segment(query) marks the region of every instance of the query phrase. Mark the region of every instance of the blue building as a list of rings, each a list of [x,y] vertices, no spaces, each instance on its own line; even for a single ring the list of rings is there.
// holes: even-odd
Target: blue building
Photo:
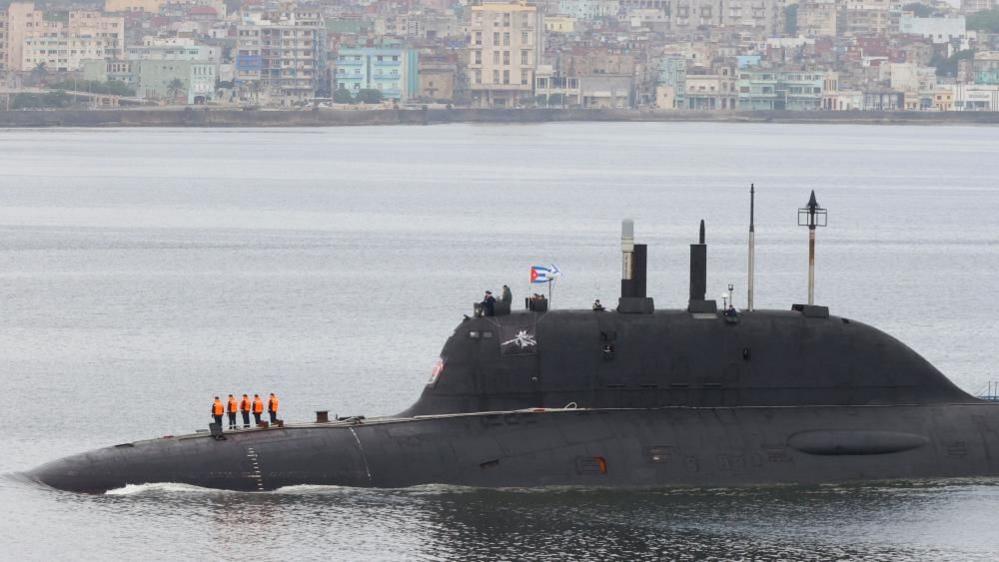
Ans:
[[[379,90],[384,98],[404,101],[416,97],[419,91],[418,53],[412,49],[363,47],[365,48],[343,48],[338,52],[334,77],[334,89],[345,89],[355,94],[361,89],[372,89]]]

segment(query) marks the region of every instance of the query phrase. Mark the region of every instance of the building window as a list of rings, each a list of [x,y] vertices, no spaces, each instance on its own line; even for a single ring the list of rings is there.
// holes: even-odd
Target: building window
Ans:
[[[481,31],[477,31],[476,33],[475,31],[475,40],[474,44],[478,46],[482,46],[482,33]]]
[[[510,33],[508,32],[504,32],[503,35],[503,45],[505,46],[509,46],[510,44]]]
[[[493,82],[494,84],[498,84],[500,83],[499,76],[499,70],[493,70]]]
[[[493,35],[493,45],[496,46],[500,45],[500,33],[498,32],[494,32]]]
[[[504,51],[503,54],[503,65],[508,66],[510,65],[510,52],[508,51]]]
[[[474,51],[474,64],[482,64],[482,52],[483,51],[478,50]]]
[[[529,63],[529,55],[530,51],[524,50],[522,51],[521,52],[521,65],[528,65]]]
[[[503,84],[510,84],[510,71],[508,70],[504,70],[503,73]]]
[[[482,72],[479,68],[474,71],[475,84],[481,84],[482,82]]]
[[[498,65],[500,60],[500,51],[493,51],[493,63],[494,65]]]
[[[525,45],[529,45],[529,33],[525,31],[524,31],[522,32],[521,33],[521,43]]]

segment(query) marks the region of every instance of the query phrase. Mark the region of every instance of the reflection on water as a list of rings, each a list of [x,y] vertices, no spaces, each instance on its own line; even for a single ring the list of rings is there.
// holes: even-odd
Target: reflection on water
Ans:
[[[999,499],[999,479],[876,483],[810,487],[763,487],[724,489],[668,489],[620,490],[575,488],[491,490],[431,485],[409,489],[375,490],[301,485],[264,494],[218,491],[177,484],[133,486],[97,497],[34,489],[20,481],[18,493],[43,494],[64,512],[85,512],[94,526],[93,541],[148,532],[163,536],[178,528],[176,555],[226,556],[233,548],[245,548],[279,560],[292,553],[350,553],[348,559],[463,559],[608,560],[665,559],[827,560],[994,559],[999,553],[994,526],[994,507]],[[141,556],[148,546],[140,540],[113,545],[115,554]],[[111,519],[126,527],[109,529],[100,524]],[[100,544],[92,554],[111,551],[108,544]]]

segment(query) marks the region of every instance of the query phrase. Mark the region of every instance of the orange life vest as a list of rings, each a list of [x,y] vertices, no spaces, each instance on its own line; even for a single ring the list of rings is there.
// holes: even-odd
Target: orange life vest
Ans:
[[[219,400],[215,400],[212,409],[213,415],[217,416],[221,416],[224,412],[224,408],[223,403]]]
[[[256,397],[253,402],[253,412],[259,414],[263,412],[263,404],[262,400],[258,397]]]
[[[268,412],[278,412],[279,401],[276,396],[269,397],[268,406]]]
[[[251,403],[249,397],[244,397],[241,402],[240,407],[240,412],[251,412]]]
[[[236,412],[238,407],[238,403],[236,399],[233,397],[228,400],[227,411],[230,413],[234,413]]]

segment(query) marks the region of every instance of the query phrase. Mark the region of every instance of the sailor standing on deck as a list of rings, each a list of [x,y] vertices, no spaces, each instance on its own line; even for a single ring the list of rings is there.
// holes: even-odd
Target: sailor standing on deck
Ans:
[[[235,397],[231,394],[228,395],[227,406],[228,423],[230,431],[237,429],[237,425],[236,418],[238,407],[238,403]]]
[[[242,399],[240,403],[240,411],[242,415],[243,427],[248,428],[250,427],[249,418],[251,410],[252,405],[250,400],[247,394],[243,394]]]
[[[214,401],[212,405],[211,412],[215,425],[216,423],[221,431],[222,425],[222,418],[224,411],[224,406],[222,402],[218,396],[214,396]]]
[[[279,404],[279,400],[274,393],[271,393],[269,397],[268,404],[268,411],[270,418],[270,423],[273,424],[277,423],[278,419],[277,416]]]
[[[253,412],[255,420],[255,424],[259,426],[261,422],[261,417],[263,410],[263,404],[262,400],[259,395],[255,393],[253,401]]]

